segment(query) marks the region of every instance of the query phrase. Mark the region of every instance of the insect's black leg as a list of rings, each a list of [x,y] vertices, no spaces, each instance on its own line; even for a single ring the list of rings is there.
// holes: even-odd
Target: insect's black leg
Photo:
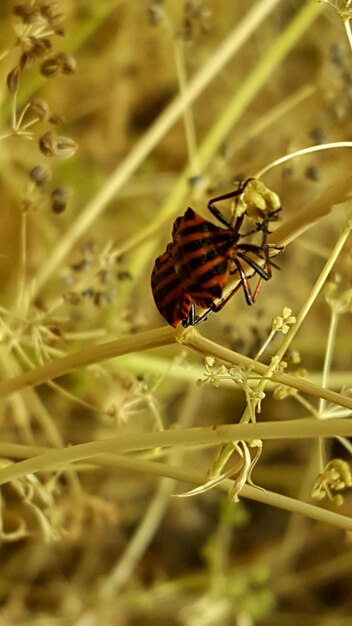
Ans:
[[[238,231],[242,224],[244,217],[243,215],[237,218],[234,224],[227,220],[220,210],[215,206],[217,202],[218,203],[230,199],[238,197],[244,190],[247,184],[254,179],[250,178],[245,181],[240,183],[238,189],[228,193],[213,198],[209,200],[207,207],[210,212],[223,224],[227,227],[236,232]]]
[[[190,310],[187,317],[182,322],[183,327],[187,328],[187,327],[191,326],[195,326],[198,323],[195,314],[195,307],[194,302],[191,306]]]
[[[281,207],[273,211],[269,214],[265,215],[262,221],[256,224],[257,230],[261,230],[263,235],[262,238],[261,249],[262,249],[267,267],[271,266],[270,265],[269,248],[268,239],[268,235],[272,233],[269,229],[269,225],[271,221],[276,221],[278,217],[278,213],[281,211]]]
[[[245,254],[245,253],[240,252],[239,251],[238,256],[239,257],[245,261],[251,268],[255,270],[256,274],[257,272],[261,278],[267,281],[268,279],[269,281],[272,276],[271,269],[271,267],[270,263],[265,262],[265,269],[262,267],[252,259]]]
[[[260,285],[262,281],[262,278],[260,278],[260,284],[258,284],[253,295],[249,283],[249,282],[245,272],[239,260],[234,258],[234,262],[240,275],[240,281],[229,293],[226,297],[217,304],[214,303],[211,307],[211,311],[216,312],[220,311],[225,305],[242,286],[247,304],[250,305],[254,304],[256,298],[259,291]]]
[[[213,309],[211,308],[209,308],[203,313],[195,318],[195,325],[197,325],[202,322],[206,320]]]

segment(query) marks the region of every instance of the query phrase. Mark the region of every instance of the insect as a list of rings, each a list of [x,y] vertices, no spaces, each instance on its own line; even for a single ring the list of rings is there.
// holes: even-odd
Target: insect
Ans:
[[[234,191],[211,199],[208,203],[208,209],[225,228],[220,227],[202,217],[190,208],[186,210],[185,214],[175,220],[172,233],[172,243],[169,243],[164,253],[157,258],[152,274],[152,289],[156,306],[161,314],[171,326],[176,327],[181,321],[184,326],[194,325],[205,319],[211,311],[218,312],[242,285],[248,305],[254,304],[263,280],[270,280],[272,262],[269,261],[269,247],[267,241],[270,222],[276,220],[280,208],[263,212],[257,219],[254,230],[241,235],[240,230],[246,212],[228,221],[216,205],[222,201],[239,196],[252,179],[248,179]],[[259,276],[259,281],[253,293],[242,262],[244,261]],[[239,272],[240,283],[221,301],[223,290],[229,282],[230,275]],[[245,242],[241,240],[256,231],[262,231],[262,241],[260,245]],[[195,316],[195,305],[208,310],[198,317]],[[264,261],[264,266],[259,265],[260,261]]]
[[[151,283],[155,303],[160,313],[171,326],[175,327],[181,322],[188,319],[191,314],[191,309],[194,304],[191,295],[184,290],[174,268],[172,256],[172,244],[169,243],[164,253],[157,258],[152,272]]]

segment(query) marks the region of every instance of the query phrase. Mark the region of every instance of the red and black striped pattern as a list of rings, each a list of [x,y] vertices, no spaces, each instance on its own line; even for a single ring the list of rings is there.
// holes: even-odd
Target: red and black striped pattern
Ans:
[[[222,228],[203,218],[189,207],[184,215],[175,220],[172,233],[172,243],[169,243],[164,253],[157,258],[152,273],[152,289],[155,302],[160,313],[171,326],[175,327],[181,322],[186,326],[195,324],[207,318],[210,311],[219,311],[238,290],[242,286],[247,303],[251,305],[255,302],[263,280],[269,280],[271,276],[271,265],[275,266],[269,259],[269,246],[267,242],[270,222],[275,221],[280,210],[275,202],[273,207],[259,214],[255,228],[244,234],[240,233],[245,214],[243,213],[234,220],[227,220],[217,206],[219,202],[232,199],[237,200],[247,186],[254,179],[248,179],[232,192],[211,199],[208,203],[208,209],[217,220],[227,228]],[[222,299],[223,291],[229,281],[229,277],[237,271],[240,282]],[[259,280],[253,292],[250,286],[243,263],[252,269],[253,274],[259,275]],[[262,232],[262,239],[260,245],[242,242],[247,236],[256,232]],[[195,315],[195,305],[208,310],[197,318]]]
[[[152,273],[151,280],[152,291],[155,303],[160,313],[171,326],[175,327],[181,322],[188,318],[192,304],[192,297],[183,288],[175,270],[172,257],[172,244],[169,243],[164,253],[156,259]]]
[[[177,218],[174,224],[172,235],[172,257],[174,268],[182,286],[191,296],[194,302],[202,308],[210,308],[216,299],[221,298],[223,289],[228,282],[231,263],[231,257],[234,253],[239,236],[236,232],[219,227],[188,208],[183,217]]]

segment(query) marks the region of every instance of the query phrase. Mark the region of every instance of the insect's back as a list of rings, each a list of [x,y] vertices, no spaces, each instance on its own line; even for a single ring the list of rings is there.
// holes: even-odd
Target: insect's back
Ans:
[[[156,259],[151,278],[152,293],[157,307],[160,313],[171,326],[175,327],[182,321],[188,317],[193,301],[191,296],[183,288],[174,268],[172,256],[172,244],[170,243],[163,254]]]
[[[174,224],[173,231],[172,257],[174,268],[184,290],[190,294],[195,303],[204,308],[210,307],[216,298],[221,298],[223,289],[229,280],[230,257],[239,236],[230,230],[218,227],[211,222],[206,220],[192,210],[189,207],[183,217],[178,217]]]

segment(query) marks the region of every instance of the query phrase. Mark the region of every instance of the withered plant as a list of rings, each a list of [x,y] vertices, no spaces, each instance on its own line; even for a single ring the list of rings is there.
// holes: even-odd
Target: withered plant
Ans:
[[[351,419],[352,287],[351,248],[352,48],[350,0],[324,2],[292,0],[172,0],[77,2],[69,0],[4,0],[1,4],[1,209],[0,290],[1,504],[0,626],[121,625],[230,626],[317,623],[332,626],[350,625],[351,605]],[[250,265],[240,280],[255,292],[255,305],[248,307],[240,289],[219,312],[209,312],[198,325],[169,327],[155,308],[150,282],[153,264],[172,239],[173,224],[190,206],[207,220],[214,220],[206,208],[210,198],[226,195],[248,178],[242,193],[220,206],[229,220],[244,214],[248,240],[263,248],[255,258],[257,274],[270,267],[272,279],[259,282]],[[222,298],[237,286],[239,271],[232,268]],[[186,286],[173,267],[179,290]]]

